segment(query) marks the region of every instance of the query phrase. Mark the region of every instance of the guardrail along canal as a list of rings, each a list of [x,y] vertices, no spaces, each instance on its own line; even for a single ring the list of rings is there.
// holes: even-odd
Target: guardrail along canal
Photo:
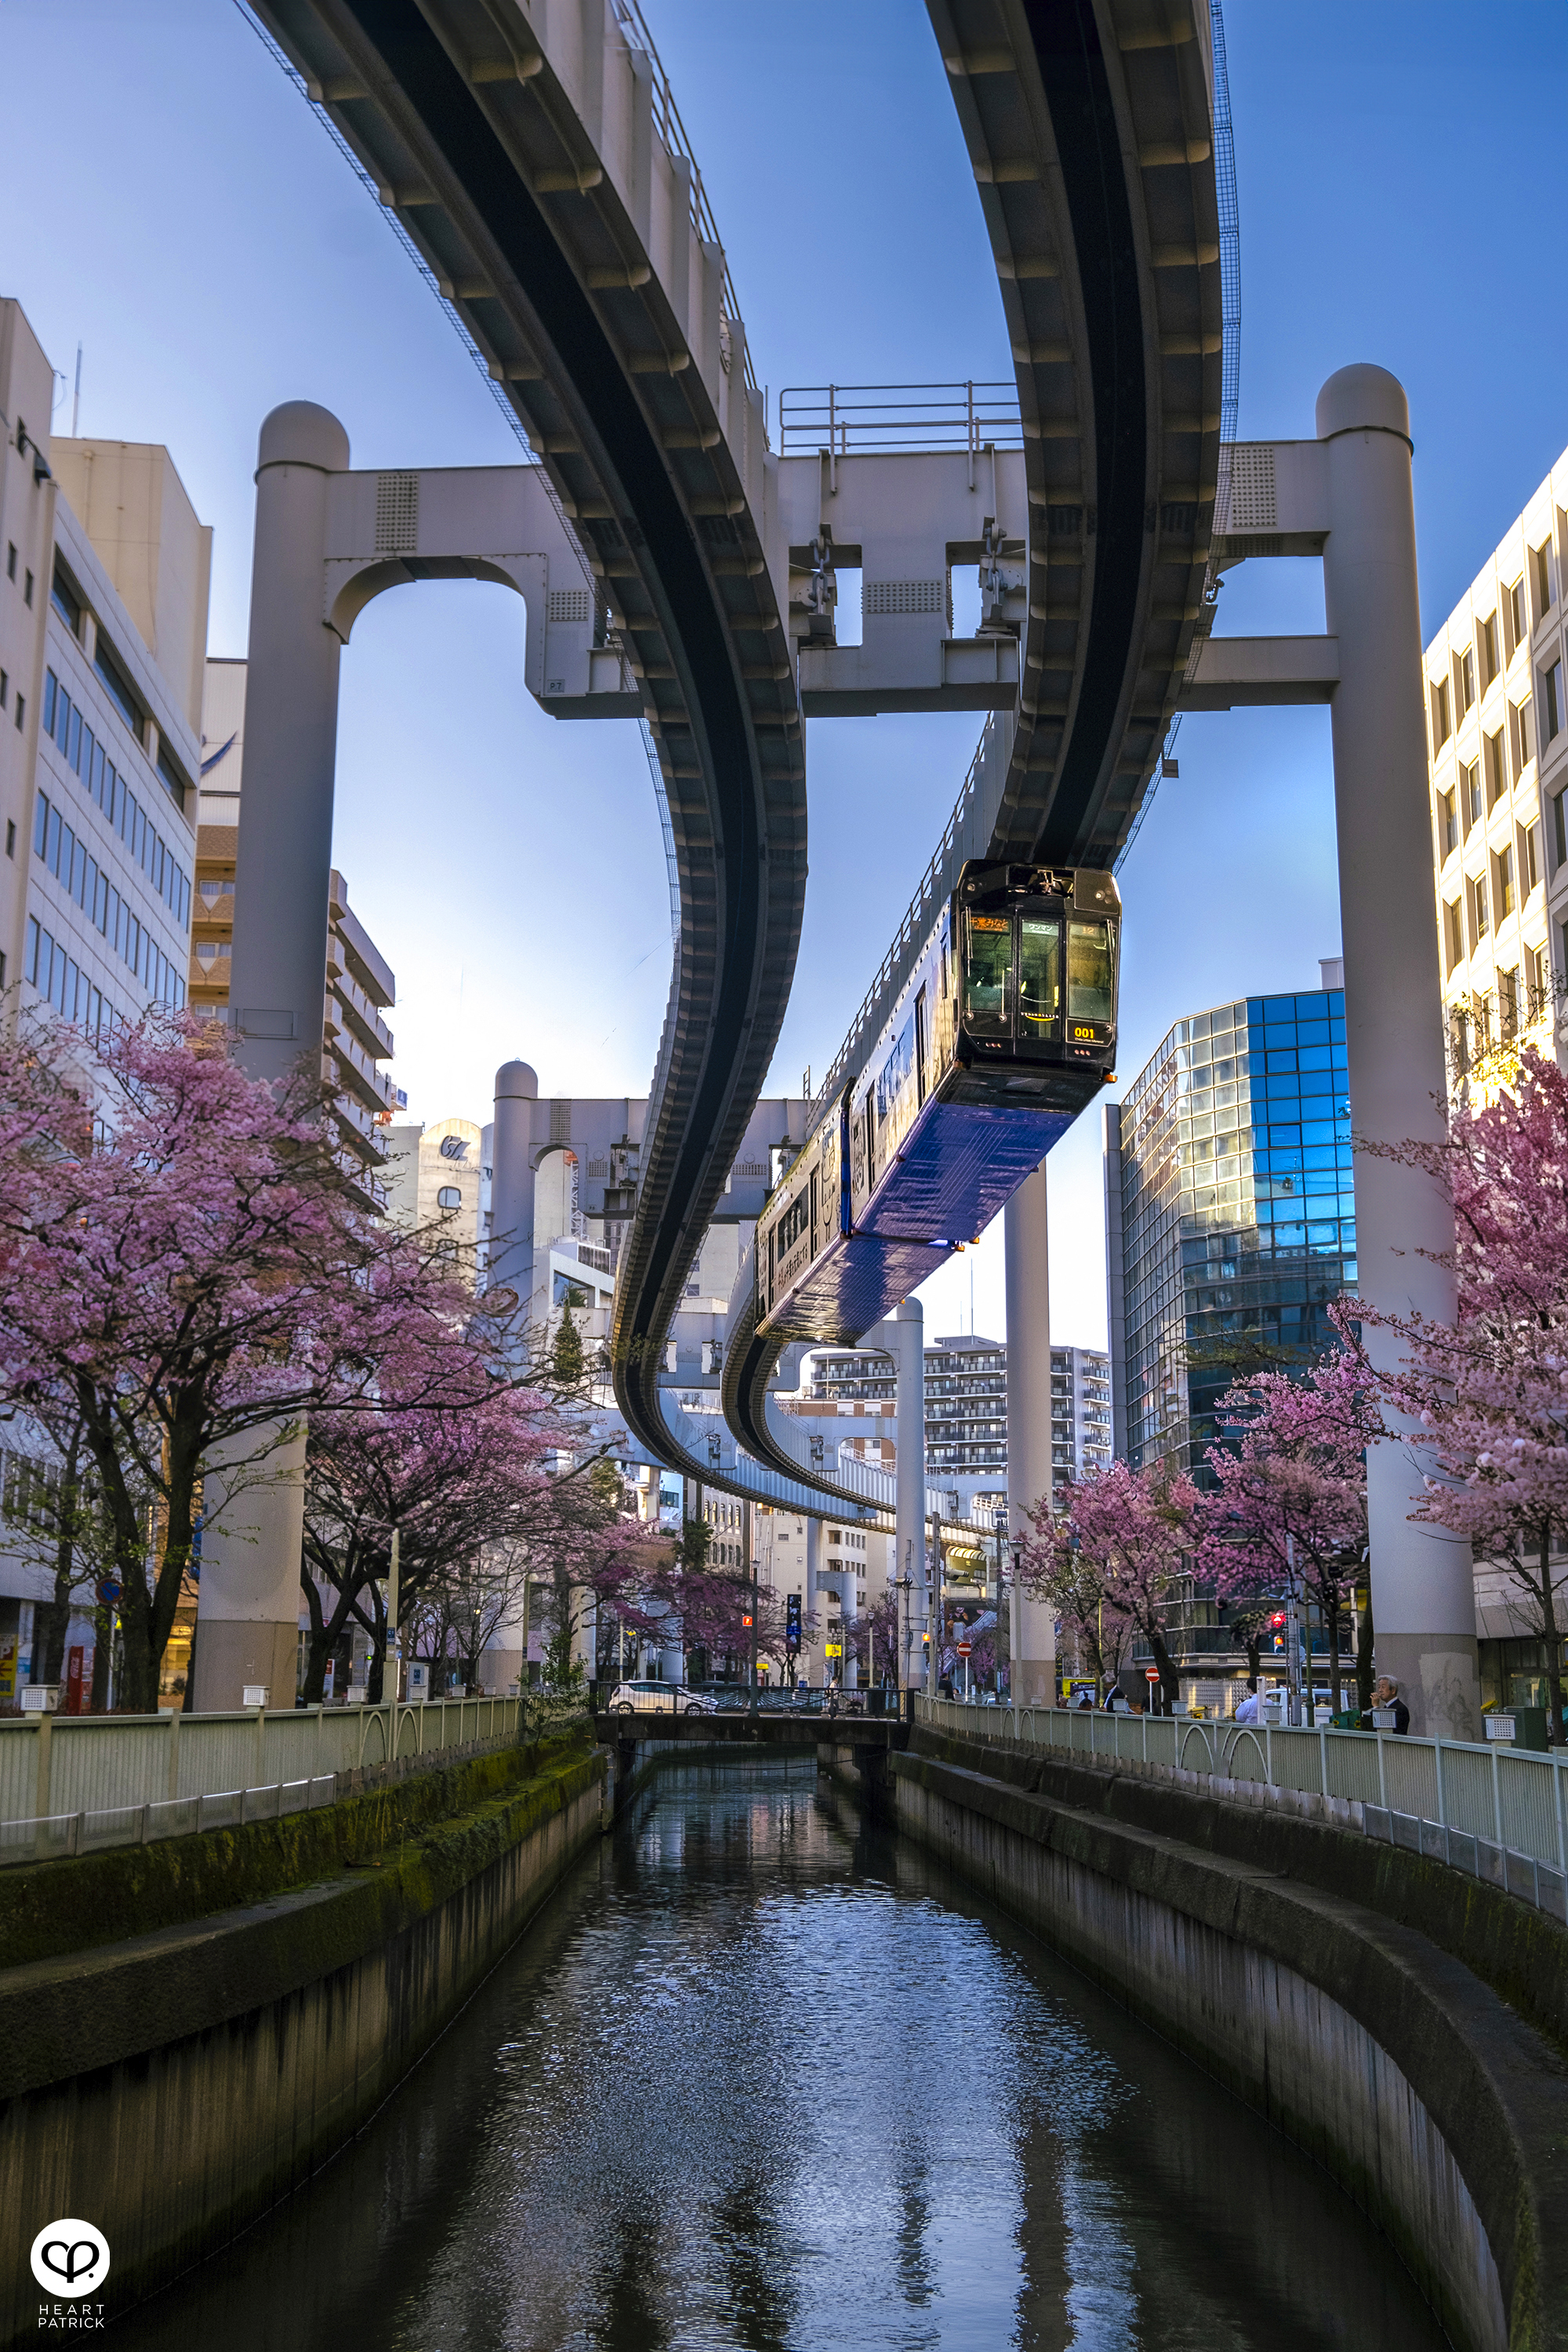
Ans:
[[[243,2239],[115,2328],[122,2347],[221,2346],[224,2352],[338,2352],[347,2344],[416,2352],[948,2352],[948,2347],[1231,2352],[1376,2344],[1382,2352],[1427,2352],[1444,2342],[1392,2252],[1320,2170],[1072,1971],[901,1843],[818,1792],[814,1763],[806,1760],[673,1769],[573,1875],[444,2038],[353,2147]]]

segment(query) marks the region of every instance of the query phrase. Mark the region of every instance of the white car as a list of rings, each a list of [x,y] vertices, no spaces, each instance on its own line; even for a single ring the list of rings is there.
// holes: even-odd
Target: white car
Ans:
[[[620,1682],[612,1691],[608,1703],[609,1711],[626,1716],[642,1711],[694,1715],[717,1713],[717,1702],[705,1693],[651,1678]]]

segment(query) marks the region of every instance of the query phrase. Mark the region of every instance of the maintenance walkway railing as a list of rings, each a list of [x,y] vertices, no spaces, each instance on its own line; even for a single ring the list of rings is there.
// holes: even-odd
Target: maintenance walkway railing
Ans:
[[[1568,1758],[1492,1744],[1478,1745],[1383,1733],[1241,1725],[1233,1720],[1108,1714],[1098,1710],[993,1706],[921,1697],[917,1701],[916,1720],[960,1736],[1142,1766],[1221,1795],[1286,1804],[1465,1869],[1568,1921]]]
[[[521,1704],[518,1699],[477,1697],[405,1704],[186,1715],[175,1711],[149,1717],[38,1715],[0,1723],[0,1863],[31,1861],[242,1823],[333,1801],[367,1771],[377,1777],[420,1758],[451,1760],[517,1738]]]

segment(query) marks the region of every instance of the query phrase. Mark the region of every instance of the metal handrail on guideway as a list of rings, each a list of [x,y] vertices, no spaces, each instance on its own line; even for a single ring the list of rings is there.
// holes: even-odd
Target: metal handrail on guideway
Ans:
[[[1241,1725],[1231,1719],[1138,1716],[1054,1707],[988,1707],[921,1696],[916,1719],[970,1738],[1084,1755],[1205,1781],[1218,1794],[1255,1800],[1261,1792],[1467,1871],[1568,1921],[1568,1755],[1371,1732]]]

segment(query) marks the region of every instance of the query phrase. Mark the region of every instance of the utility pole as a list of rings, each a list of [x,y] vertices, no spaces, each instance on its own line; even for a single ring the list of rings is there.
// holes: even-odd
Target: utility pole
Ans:
[[[386,1602],[386,1627],[384,1653],[383,1696],[395,1708],[401,1696],[401,1652],[398,1630],[400,1563],[400,1532],[395,1525],[391,1533]]]

